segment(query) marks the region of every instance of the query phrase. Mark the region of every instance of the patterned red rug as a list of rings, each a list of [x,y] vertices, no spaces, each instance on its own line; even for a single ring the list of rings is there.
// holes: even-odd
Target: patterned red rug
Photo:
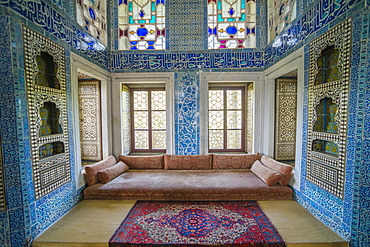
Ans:
[[[158,247],[163,246],[167,247],[172,246],[205,246],[209,245],[218,246],[260,246],[281,247],[285,246],[284,241],[270,221],[259,206],[256,201],[244,201],[242,202],[137,202],[113,235],[109,241],[109,247],[126,246],[154,246]]]
[[[109,242],[109,247],[126,246],[154,246],[158,247],[163,246],[167,247],[172,246],[205,246],[209,245],[226,246],[258,246],[281,247],[285,246],[284,241],[260,207],[256,201],[245,201],[243,202],[137,202],[111,238]]]

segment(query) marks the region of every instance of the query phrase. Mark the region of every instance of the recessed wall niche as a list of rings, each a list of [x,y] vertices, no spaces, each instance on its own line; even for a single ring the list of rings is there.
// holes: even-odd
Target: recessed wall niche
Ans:
[[[71,180],[70,174],[67,113],[65,72],[66,68],[65,63],[65,52],[63,47],[32,30],[24,26],[23,29],[23,36],[25,51],[25,57],[26,79],[28,99],[29,119],[30,125],[33,178],[36,199],[40,198],[56,189]]]
[[[56,134],[62,134],[63,132],[62,128],[59,122],[59,120],[60,110],[57,108],[55,103],[51,102],[45,102],[39,111],[41,120],[41,123],[39,131],[39,135],[42,136]]]
[[[334,157],[338,157],[338,153],[339,151],[338,146],[335,142],[323,140],[317,139],[313,141],[312,146],[312,151],[319,152],[323,154],[326,154]]]
[[[340,64],[339,62],[340,50],[336,49],[334,45],[330,45],[323,49],[320,55],[317,59],[317,65],[318,69],[315,82],[315,85],[318,85],[330,82],[339,81],[342,77],[341,69],[339,68]]]
[[[338,125],[335,119],[338,109],[337,105],[335,104],[331,98],[323,98],[325,99],[321,99],[318,105],[316,105],[316,120],[314,124],[313,130],[316,131],[322,132],[337,133],[338,131]]]
[[[63,142],[58,141],[58,142],[47,143],[40,146],[39,149],[39,157],[40,159],[64,153],[64,146]]]
[[[53,88],[60,89],[60,86],[59,81],[57,77],[58,65],[54,61],[53,57],[49,54],[46,52],[40,52],[40,54],[36,56],[36,59],[38,70],[37,76],[35,81],[37,86],[38,85]]]
[[[306,172],[307,180],[338,197],[343,199],[344,191],[344,185],[346,152],[347,112],[349,85],[349,76],[350,55],[352,24],[351,18],[339,24],[317,38],[309,44],[310,48],[309,57],[310,62],[309,75],[309,91],[308,126],[307,167]]]

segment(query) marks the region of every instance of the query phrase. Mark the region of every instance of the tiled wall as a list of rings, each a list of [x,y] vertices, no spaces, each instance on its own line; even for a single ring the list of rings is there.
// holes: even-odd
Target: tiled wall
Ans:
[[[176,154],[196,154],[200,151],[199,134],[199,70],[208,71],[262,71],[304,45],[305,53],[304,112],[303,150],[307,150],[308,86],[308,74],[309,42],[348,17],[353,17],[353,43],[352,47],[348,136],[345,194],[342,200],[319,188],[306,180],[306,163],[307,153],[303,152],[301,186],[296,192],[296,199],[317,217],[347,240],[351,240],[354,247],[369,246],[368,233],[370,229],[368,216],[370,212],[369,201],[369,171],[370,143],[368,131],[370,122],[369,91],[370,72],[368,67],[370,50],[369,39],[369,9],[362,10],[366,0],[345,0],[299,1],[298,17],[285,32],[281,33],[265,50],[266,40],[266,22],[263,18],[259,19],[257,34],[264,34],[256,50],[238,50],[208,51],[201,48],[206,41],[198,40],[191,44],[193,51],[187,49],[184,41],[168,36],[169,43],[173,45],[173,50],[157,52],[126,52],[110,51],[101,45],[74,23],[74,1],[60,1],[56,0],[32,1],[0,0],[0,52],[1,75],[0,86],[0,98],[1,128],[3,141],[5,182],[8,201],[8,210],[0,214],[0,246],[23,246],[27,237],[34,237],[58,219],[74,205],[78,202],[81,190],[75,186],[74,180],[37,201],[34,198],[31,163],[28,121],[24,79],[23,51],[20,22],[64,46],[67,52],[66,66],[67,76],[66,81],[70,82],[69,51],[73,51],[101,67],[114,72],[139,72],[156,71],[175,72],[175,118]],[[72,137],[73,126],[69,120],[70,147],[72,151],[74,143]],[[116,22],[110,22],[112,37],[115,37]],[[261,7],[258,14],[265,15],[265,1],[261,1]],[[71,102],[70,83],[67,85],[67,102]],[[74,167],[74,153],[70,152],[71,168]],[[71,105],[68,105],[68,117],[72,120]],[[167,23],[174,28],[178,22]],[[110,46],[115,50],[115,43],[113,39]],[[112,0],[108,3],[112,6],[117,2]],[[76,176],[72,168],[71,179]],[[203,19],[197,25],[207,22]],[[51,4],[56,4],[55,8],[50,8]],[[205,27],[197,26],[200,31]],[[112,16],[116,15],[113,7]]]
[[[7,211],[0,214],[1,221],[0,226],[0,246],[23,246],[28,238],[34,237],[43,231],[63,215],[80,200],[81,191],[75,187],[74,156],[72,152],[69,161],[71,168],[70,176],[74,180],[36,201],[34,195],[35,193],[32,172],[31,151],[29,121],[25,80],[25,74],[22,35],[22,22],[26,24],[25,20],[2,6],[0,6],[0,26],[2,30],[0,42],[1,56],[0,108],[1,118],[0,122],[4,155],[4,168],[7,202]],[[39,32],[43,33],[38,24],[29,23],[28,25]],[[70,85],[67,84],[67,103],[71,101],[71,94]],[[67,49],[66,69],[70,72],[69,57],[69,49]],[[67,130],[72,137],[73,127],[69,121]],[[68,103],[68,118],[72,119],[71,107]],[[46,32],[44,34],[50,39],[58,40],[52,35]],[[73,139],[70,137],[69,142],[73,148]],[[70,81],[68,71],[66,81]]]
[[[197,72],[179,72],[175,74],[175,154],[185,155],[198,154],[200,153],[200,127],[199,123],[200,119],[200,97],[199,77]]]
[[[366,126],[370,124],[367,115],[370,109],[365,107],[365,100],[368,96],[366,94],[368,86],[370,69],[368,68],[369,60],[370,47],[368,43],[369,37],[369,14],[366,9],[353,16],[353,24],[350,81],[348,113],[347,140],[347,156],[345,164],[345,184],[343,201],[338,198],[309,182],[306,176],[307,152],[303,152],[301,184],[300,191],[296,191],[296,200],[323,222],[347,240],[351,242],[351,246],[368,246],[369,219],[365,215],[370,213],[369,201],[369,180],[367,176],[363,176],[360,174],[369,174],[369,157],[365,152],[369,147],[367,143]],[[306,44],[305,49],[305,88],[303,145],[302,149],[306,151],[309,144],[307,143],[308,137],[308,87],[310,47]],[[330,28],[340,20],[345,18],[340,18],[329,24],[326,30]],[[316,37],[322,33],[320,31]]]

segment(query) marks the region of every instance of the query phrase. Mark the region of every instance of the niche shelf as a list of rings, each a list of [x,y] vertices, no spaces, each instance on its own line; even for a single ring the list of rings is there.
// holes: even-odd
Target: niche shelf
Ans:
[[[322,50],[321,55],[317,58],[317,62],[318,72],[315,79],[315,85],[318,85],[331,82],[338,81],[342,79],[342,74],[340,69],[339,68],[338,64],[340,52],[338,48],[337,50],[333,45],[331,45]]]
[[[313,128],[313,130],[319,132],[338,133],[338,125],[335,119],[338,109],[337,105],[335,104],[331,98],[325,98],[319,101],[321,102],[316,106],[316,116],[317,118]]]
[[[36,59],[38,71],[35,82],[36,82],[36,85],[47,87],[51,88],[60,89],[60,84],[58,78],[57,79],[58,65],[54,62],[54,58],[49,53],[41,51],[40,55],[36,56]]]
[[[57,108],[55,103],[51,102],[45,102],[39,111],[41,120],[41,123],[39,132],[39,136],[43,136],[57,134],[62,134],[63,132],[61,125],[59,123],[60,110]]]
[[[308,115],[307,148],[307,161],[306,168],[307,180],[315,185],[341,199],[344,197],[347,138],[348,104],[350,70],[352,23],[352,19],[348,19],[333,27],[331,30],[324,33],[309,43],[310,51],[308,55],[309,59],[308,110]]]
[[[64,153],[65,152],[64,143],[60,141],[55,142],[49,143],[44,144],[39,147],[39,159],[41,159]]]
[[[57,189],[71,180],[70,171],[69,138],[68,135],[67,96],[65,75],[66,71],[66,60],[65,51],[63,47],[40,34],[24,26],[23,33],[27,90],[28,100],[29,122],[32,159],[33,181],[36,200]]]
[[[325,140],[315,139],[312,143],[312,151],[318,152],[324,154],[337,158],[339,153],[339,149],[337,144],[334,142]]]

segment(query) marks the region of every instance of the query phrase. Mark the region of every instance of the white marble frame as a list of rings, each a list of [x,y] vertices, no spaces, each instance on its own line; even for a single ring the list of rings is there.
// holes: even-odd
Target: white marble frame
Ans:
[[[296,51],[272,66],[265,71],[265,91],[264,98],[265,104],[263,109],[264,115],[263,127],[264,133],[268,133],[268,135],[264,135],[262,143],[264,144],[261,150],[263,153],[272,157],[274,153],[274,146],[275,104],[275,79],[285,74],[294,70],[298,70],[297,83],[297,103],[296,138],[296,153],[294,174],[294,178],[289,182],[295,189],[300,190],[301,165],[302,157],[302,145],[303,123],[303,111],[304,89],[304,51],[302,47]]]
[[[125,85],[143,83],[143,84],[158,83],[162,83],[165,85],[166,95],[166,154],[174,154],[175,150],[174,131],[174,73],[168,72],[156,72],[150,73],[115,73],[112,79],[112,95],[111,99],[112,109],[112,125],[113,148],[112,152],[116,157],[123,152],[121,121],[122,105],[122,93],[121,95],[122,88],[122,84],[127,84]],[[120,93],[113,93],[118,92]]]
[[[74,53],[71,53],[71,83],[72,99],[73,129],[74,147],[75,169],[77,188],[80,188],[85,185],[84,177],[82,173],[81,153],[80,142],[79,119],[78,83],[78,72],[82,72],[82,73],[97,79],[101,82],[100,88],[101,90],[101,104],[102,108],[101,112],[102,130],[102,150],[103,158],[107,158],[112,152],[111,120],[111,91],[111,78],[109,72],[92,63],[78,55]]]

